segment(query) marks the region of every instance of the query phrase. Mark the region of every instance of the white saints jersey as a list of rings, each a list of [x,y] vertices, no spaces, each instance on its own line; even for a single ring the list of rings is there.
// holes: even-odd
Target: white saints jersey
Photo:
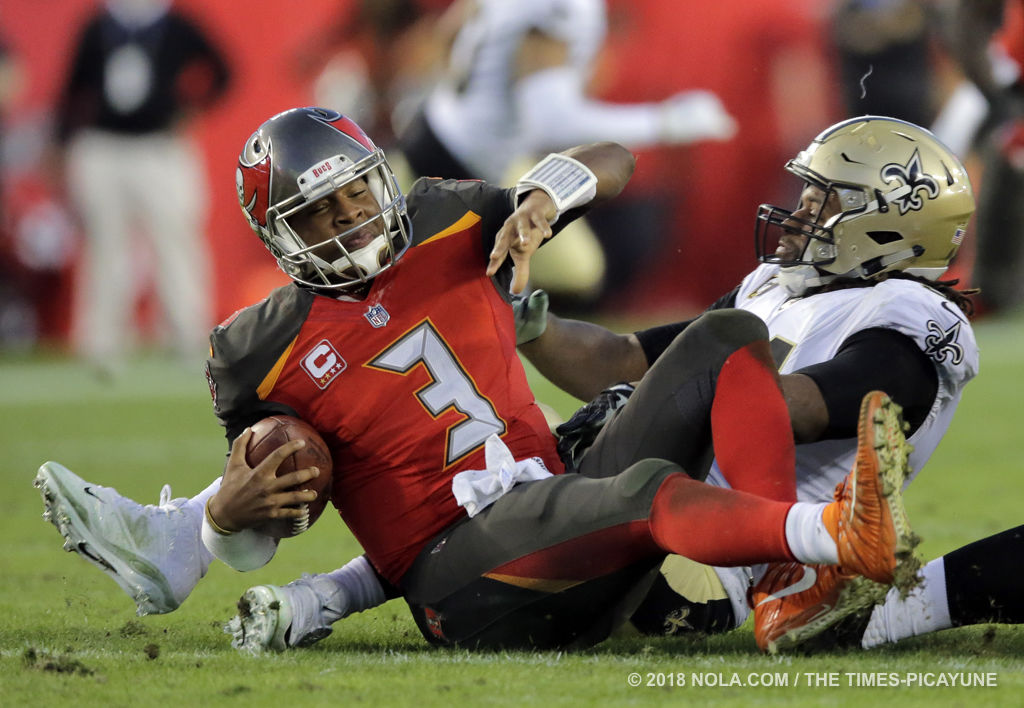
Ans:
[[[949,426],[965,385],[978,372],[978,350],[972,329],[965,316],[954,304],[927,286],[907,280],[891,279],[870,287],[844,289],[803,298],[790,298],[773,277],[780,267],[773,265],[762,265],[745,278],[737,293],[735,306],[759,315],[767,324],[773,353],[780,364],[780,373],[786,374],[833,358],[845,340],[857,332],[872,328],[891,329],[910,337],[933,362],[938,374],[938,388],[935,400],[924,422],[908,440],[915,447],[910,460],[913,476],[925,465]],[[798,500],[808,502],[831,501],[835,487],[849,472],[855,459],[856,439],[850,438],[797,445],[796,466]],[[708,479],[725,486],[716,464]]]
[[[570,65],[581,73],[581,81],[589,76],[594,59],[604,40],[606,32],[606,12],[603,0],[473,0],[474,10],[457,35],[451,51],[448,79],[433,90],[424,108],[431,127],[445,146],[465,165],[486,181],[503,183],[511,163],[523,150],[521,130],[518,124],[514,93],[519,47],[524,37],[531,31],[537,31],[564,42],[568,48]]]
[[[857,332],[872,328],[890,328],[911,338],[935,364],[939,382],[936,397],[924,422],[908,440],[915,448],[910,456],[911,480],[924,466],[948,428],[966,383],[978,373],[978,350],[973,331],[964,314],[946,298],[926,286],[909,280],[891,279],[870,287],[844,289],[803,298],[789,298],[784,288],[775,281],[778,265],[762,265],[744,279],[736,295],[735,307],[755,313],[766,322],[773,354],[780,365],[782,375],[834,358],[844,341]],[[804,502],[832,502],[835,487],[851,470],[856,454],[856,437],[796,445],[797,498]],[[751,576],[750,568],[714,568],[732,604],[736,626],[741,625],[750,611],[745,597]],[[728,486],[715,462],[708,476],[709,484]]]

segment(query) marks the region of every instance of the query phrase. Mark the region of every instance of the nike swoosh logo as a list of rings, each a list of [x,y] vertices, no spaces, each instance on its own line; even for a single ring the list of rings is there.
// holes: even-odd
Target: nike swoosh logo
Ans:
[[[99,497],[92,492],[92,490],[91,486],[87,486],[83,488],[83,490],[85,494],[97,499],[97,500],[102,501]]]
[[[757,605],[757,608],[768,602],[779,600],[787,596],[802,592],[811,588],[815,584],[817,577],[816,571],[811,567],[807,566],[803,566],[804,573],[800,580],[762,599]]]

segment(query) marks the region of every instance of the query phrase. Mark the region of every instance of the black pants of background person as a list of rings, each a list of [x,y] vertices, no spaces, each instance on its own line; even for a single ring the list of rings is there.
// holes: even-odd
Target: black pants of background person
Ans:
[[[989,312],[1002,311],[1024,305],[1024,169],[1013,166],[990,138],[983,149],[983,183],[978,196],[977,218],[975,224],[975,257],[971,285],[980,288],[979,298],[983,308]]]

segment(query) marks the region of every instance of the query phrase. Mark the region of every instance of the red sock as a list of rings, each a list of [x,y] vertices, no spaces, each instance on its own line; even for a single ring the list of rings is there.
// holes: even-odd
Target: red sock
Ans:
[[[649,521],[652,537],[661,549],[705,564],[724,566],[750,565],[762,562],[794,560],[785,537],[785,518],[792,503],[765,499],[748,493],[715,487],[692,479],[678,472],[667,477],[654,497]]]
[[[789,412],[778,383],[778,376],[767,342],[762,340],[751,343],[730,355],[719,372],[711,416],[713,444],[719,467],[732,488],[778,501],[796,501],[795,464],[795,449]]]

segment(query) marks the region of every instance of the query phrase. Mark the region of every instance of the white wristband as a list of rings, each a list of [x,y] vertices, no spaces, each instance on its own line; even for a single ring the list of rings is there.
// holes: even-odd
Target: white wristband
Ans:
[[[517,204],[522,195],[535,189],[541,189],[551,198],[556,208],[556,215],[549,223],[554,224],[562,214],[571,209],[588,203],[595,197],[598,180],[593,171],[581,162],[571,157],[558,153],[552,153],[535,165],[517,182],[515,195]]]
[[[201,536],[203,543],[212,555],[236,570],[244,572],[254,570],[264,566],[275,554],[278,543],[277,539],[251,529],[247,529],[226,535],[215,530],[204,515]]]

